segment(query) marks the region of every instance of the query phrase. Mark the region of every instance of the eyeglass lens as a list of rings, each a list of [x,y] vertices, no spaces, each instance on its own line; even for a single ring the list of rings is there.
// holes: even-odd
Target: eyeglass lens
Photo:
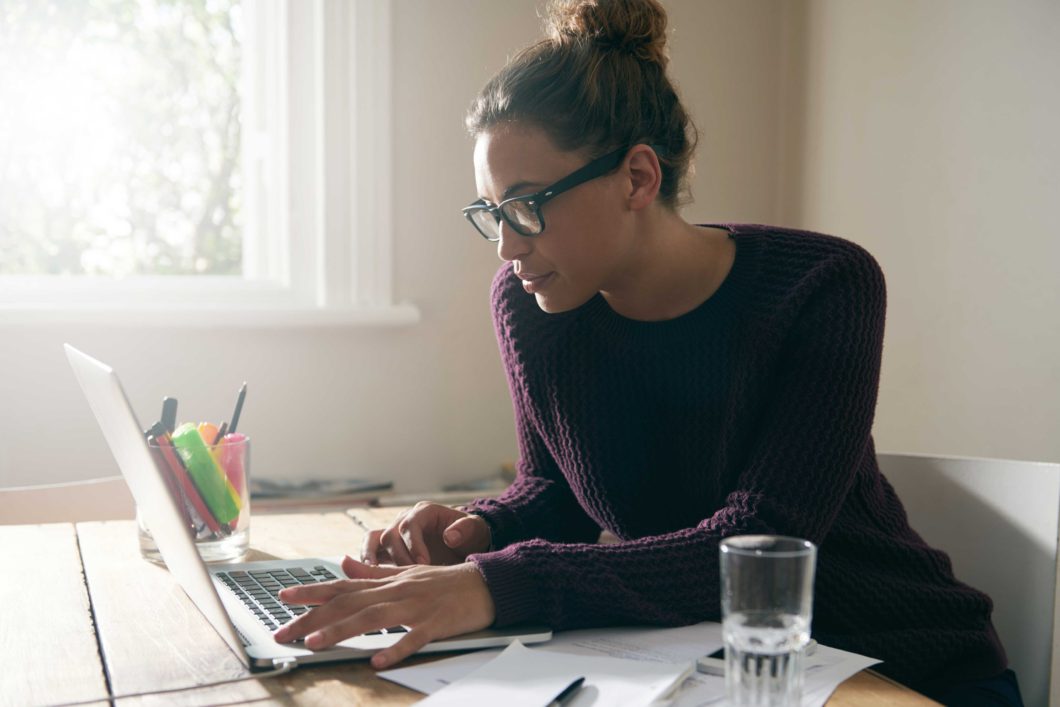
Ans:
[[[523,201],[511,201],[503,205],[499,210],[481,209],[472,211],[470,215],[476,227],[488,240],[495,241],[500,240],[501,220],[501,212],[508,225],[523,236],[540,234],[543,229],[543,224],[536,210]]]

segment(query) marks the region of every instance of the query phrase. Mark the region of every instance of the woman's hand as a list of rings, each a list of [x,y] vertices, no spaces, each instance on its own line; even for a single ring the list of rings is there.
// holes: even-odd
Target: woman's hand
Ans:
[[[372,567],[346,556],[341,565],[349,579],[285,588],[278,596],[283,602],[299,605],[316,605],[313,609],[282,627],[274,635],[277,642],[289,642],[304,637],[306,647],[313,650],[326,648],[353,636],[399,625],[407,626],[410,630],[395,644],[375,654],[371,660],[373,667],[380,669],[398,662],[432,641],[484,628],[494,623],[495,605],[477,566],[469,563],[447,567],[416,566],[404,569],[395,567]]]
[[[490,546],[490,530],[482,517],[438,504],[421,502],[399,515],[392,525],[385,529],[369,531],[363,543],[361,553],[363,563],[371,565],[392,563],[401,566],[416,564],[427,565],[449,565],[463,562],[469,554],[487,551]]]

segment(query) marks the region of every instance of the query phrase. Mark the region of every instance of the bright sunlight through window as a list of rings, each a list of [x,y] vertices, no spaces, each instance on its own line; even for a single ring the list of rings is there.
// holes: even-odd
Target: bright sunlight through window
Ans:
[[[0,275],[85,275],[117,278],[140,275],[242,275],[243,179],[241,172],[241,108],[242,16],[239,0],[3,0],[0,4]]]

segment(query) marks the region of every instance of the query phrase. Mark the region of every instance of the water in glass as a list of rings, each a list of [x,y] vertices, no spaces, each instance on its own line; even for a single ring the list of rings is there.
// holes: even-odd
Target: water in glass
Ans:
[[[725,617],[723,624],[726,659],[726,691],[731,705],[742,707],[796,707],[800,704],[802,687],[802,662],[803,652],[810,639],[809,623],[805,617],[795,614],[781,614],[766,612],[758,614],[737,612]]]

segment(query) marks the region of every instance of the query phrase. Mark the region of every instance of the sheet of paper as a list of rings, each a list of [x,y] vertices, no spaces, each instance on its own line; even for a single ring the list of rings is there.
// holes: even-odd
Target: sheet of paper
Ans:
[[[678,663],[692,660],[715,651],[723,645],[720,623],[704,622],[696,625],[674,628],[636,627],[621,627],[557,632],[548,643],[536,645],[535,649],[575,655],[606,656],[651,662]],[[408,668],[399,668],[378,673],[381,677],[418,691],[430,694],[461,678],[499,654],[501,649],[492,649],[458,656]]]
[[[881,662],[876,659],[820,645],[815,654],[806,659],[802,707],[822,707],[840,684],[862,670]]]
[[[653,662],[678,662],[691,661],[715,651],[723,646],[721,625],[713,622],[705,622],[688,626],[672,628],[644,627],[624,627],[557,632],[550,641],[537,647],[563,653],[581,655],[601,655]]]
[[[856,654],[818,645],[814,653],[804,659],[804,681],[802,707],[823,707],[831,695],[841,683],[858,672],[881,661]],[[670,707],[704,707],[708,705],[723,705],[725,700],[725,677],[697,673],[687,678],[676,695]]]
[[[379,672],[378,676],[395,683],[426,694],[432,694],[467,675],[488,662],[502,652],[498,649],[491,649],[477,651],[409,667],[397,668]]]
[[[677,662],[695,659],[712,653],[723,646],[722,627],[719,623],[705,622],[689,626],[674,628],[633,627],[597,629],[557,632],[549,642],[535,646],[535,650],[577,655],[618,657],[648,662]],[[814,654],[806,659],[805,667],[803,707],[821,707],[842,681],[880,661],[825,646],[818,646]],[[430,694],[471,672],[500,653],[498,649],[465,654],[422,665],[381,672],[380,676],[415,690]],[[724,696],[724,678],[696,673],[688,678],[674,699],[673,707],[690,707],[722,703]]]
[[[470,704],[502,704],[506,707],[545,707],[565,688],[578,678],[585,678],[582,687],[567,704],[571,707],[587,707],[591,705],[638,706],[647,705],[665,696],[691,672],[693,666],[690,661],[679,664],[638,661],[602,656],[572,656],[535,648],[528,648],[516,641],[490,660],[446,687],[435,692],[420,704],[431,707],[464,707]]]
[[[468,705],[491,704],[502,704],[506,707],[546,707],[569,685],[581,676],[573,666],[555,665],[548,661],[537,660],[535,655],[517,640],[492,659],[444,688],[435,692],[420,703],[426,707],[464,707]]]

